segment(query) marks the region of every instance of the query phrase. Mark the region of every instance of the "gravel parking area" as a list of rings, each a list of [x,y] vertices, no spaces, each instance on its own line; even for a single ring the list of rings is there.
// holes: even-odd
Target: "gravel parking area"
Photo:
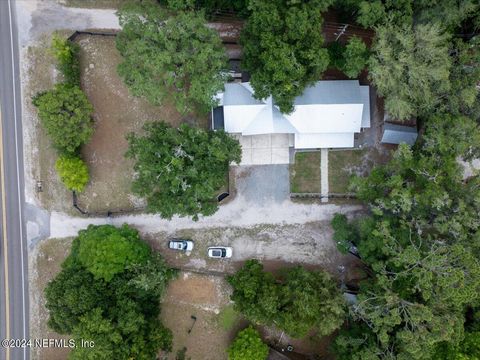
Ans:
[[[325,268],[335,274],[339,265],[348,266],[352,258],[339,253],[332,239],[332,229],[328,221],[296,225],[259,225],[247,228],[243,227],[225,228],[221,227],[206,229],[185,229],[169,232],[162,232],[150,233],[145,236],[156,250],[162,253],[172,267],[216,273],[231,273],[242,266],[245,261],[253,258],[262,260],[268,269],[273,270],[283,267],[301,264],[311,268]],[[191,238],[194,242],[194,249],[190,254],[167,249],[168,238]],[[231,259],[208,259],[206,250],[210,246],[229,246],[233,248],[233,255]]]

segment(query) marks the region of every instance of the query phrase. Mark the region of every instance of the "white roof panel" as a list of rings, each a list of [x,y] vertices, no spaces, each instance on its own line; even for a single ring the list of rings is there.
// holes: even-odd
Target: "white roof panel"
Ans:
[[[306,149],[329,148],[350,148],[354,146],[354,133],[324,133],[320,134],[295,134],[295,149]]]
[[[264,105],[233,105],[225,106],[224,104],[224,128],[226,132],[235,133],[241,133],[265,107]]]
[[[300,133],[336,133],[359,132],[361,128],[361,124],[363,104],[322,104],[318,105],[302,105],[296,106],[294,111],[288,115],[284,115]]]

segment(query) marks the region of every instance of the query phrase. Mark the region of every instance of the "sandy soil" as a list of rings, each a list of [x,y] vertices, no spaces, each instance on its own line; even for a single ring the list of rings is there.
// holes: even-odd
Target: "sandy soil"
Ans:
[[[224,330],[219,323],[219,313],[221,309],[229,304],[229,286],[222,277],[200,275],[187,272],[181,272],[179,278],[170,283],[165,297],[162,303],[162,312],[161,317],[165,325],[171,329],[174,335],[173,351],[167,358],[173,360],[177,351],[187,347],[186,355],[193,360],[220,360],[227,359],[225,351],[239,329],[246,325],[245,321],[239,321],[228,331]],[[195,325],[192,316],[197,318]],[[191,328],[191,333],[187,331]]]
[[[222,277],[202,275],[186,272],[180,272],[178,278],[170,283],[162,303],[162,312],[161,317],[164,324],[172,330],[174,335],[174,351],[166,357],[173,360],[177,351],[186,346],[188,355],[193,360],[203,360],[207,359],[216,360],[226,359],[225,350],[240,327],[245,326],[245,321],[239,319],[229,331],[224,330],[220,323],[219,313],[224,307],[229,305],[230,288]],[[47,325],[48,313],[45,307],[44,289],[48,282],[53,279],[60,270],[60,266],[70,251],[71,238],[66,239],[49,239],[44,241],[31,253],[30,260],[31,320],[31,338],[67,338],[49,330]],[[31,356],[32,360],[63,360],[67,358],[68,349],[33,349]],[[197,316],[197,321],[190,334],[186,331],[192,326],[193,322],[191,315]]]
[[[133,174],[133,162],[126,159],[124,155],[129,147],[125,136],[132,132],[139,132],[146,121],[162,120],[176,126],[185,121],[170,103],[162,106],[152,106],[146,100],[132,96],[117,73],[117,66],[121,61],[121,57],[115,46],[115,39],[110,37],[81,35],[75,40],[82,46],[80,55],[82,76],[82,87],[94,107],[95,130],[90,142],[82,148],[82,154],[89,167],[91,180],[84,193],[80,194],[79,201],[81,207],[90,212],[126,210],[144,206],[143,201],[134,196],[130,191]]]
[[[47,325],[48,313],[45,307],[45,303],[44,290],[49,281],[53,279],[60,270],[60,266],[69,253],[72,238],[64,239],[50,239],[43,242],[38,246],[31,250],[29,256],[29,275],[30,279],[29,283],[30,291],[30,336],[32,339],[51,338],[69,338],[60,335],[50,330]],[[32,349],[31,356],[32,360],[62,360],[66,359],[68,353],[68,349],[50,348],[52,349]]]
[[[269,269],[301,264],[313,267],[327,268],[335,273],[339,264],[348,264],[350,257],[342,256],[331,239],[332,235],[332,230],[328,222],[318,222],[299,225],[259,225],[247,228],[240,227],[228,228],[185,229],[169,232],[149,233],[145,235],[154,248],[163,254],[171,266],[217,273],[231,273],[243,265],[244,261],[254,258],[269,263]],[[173,251],[167,248],[168,239],[173,237],[193,239],[195,247],[191,253],[184,253]],[[225,260],[209,259],[207,255],[207,247],[216,245],[231,246],[233,250],[233,256],[231,260]]]
[[[49,50],[51,39],[51,34],[43,36],[32,45],[22,51],[22,85],[23,105],[22,109],[24,142],[25,184],[26,201],[31,204],[40,205],[48,210],[55,209],[71,213],[71,193],[66,190],[55,171],[54,166],[57,156],[57,152],[52,146],[50,140],[40,124],[36,109],[31,102],[32,97],[38,93],[52,88],[60,79],[60,75],[55,68],[55,61]],[[35,184],[37,180],[42,181],[43,192],[35,193]]]

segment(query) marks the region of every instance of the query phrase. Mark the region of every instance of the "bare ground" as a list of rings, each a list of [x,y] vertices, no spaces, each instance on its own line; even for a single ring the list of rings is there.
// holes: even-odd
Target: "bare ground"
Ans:
[[[133,173],[132,169],[133,163],[124,157],[128,144],[125,137],[129,132],[138,132],[147,120],[156,120],[162,118],[176,125],[180,117],[170,106],[158,107],[151,106],[144,100],[131,96],[116,71],[117,65],[122,60],[115,46],[114,38],[83,35],[76,39],[81,47],[81,55],[82,87],[94,108],[95,131],[89,143],[82,148],[82,154],[88,165],[91,179],[84,193],[80,194],[79,199],[81,207],[88,211],[114,210],[129,209],[142,205],[142,201],[134,197],[130,192]]]
[[[172,330],[174,336],[173,351],[167,358],[173,360],[177,352],[183,348],[187,348],[186,356],[194,360],[227,360],[226,350],[238,330],[246,325],[246,320],[237,320],[231,329],[226,330],[221,326],[219,312],[229,304],[230,287],[222,277],[201,275],[187,272],[181,272],[179,278],[171,282],[168,288],[167,293],[162,303],[162,310],[161,317],[164,324]],[[192,316],[196,316],[195,324]],[[188,329],[192,329],[189,334]]]
[[[205,118],[198,120],[182,117],[171,103],[166,103],[161,106],[153,106],[144,99],[132,96],[117,73],[117,66],[121,61],[121,57],[115,46],[115,37],[81,35],[76,40],[81,46],[81,57],[82,87],[94,107],[95,132],[90,142],[82,148],[82,154],[89,167],[91,180],[86,189],[79,197],[80,206],[89,212],[130,210],[144,206],[144,202],[131,193],[131,186],[133,175],[133,162],[124,156],[128,148],[126,135],[132,132],[140,132],[145,122],[150,121],[163,120],[176,127],[185,122],[205,127],[206,123]]]
[[[71,205],[71,193],[66,190],[55,171],[54,165],[57,157],[57,152],[52,146],[50,140],[40,124],[36,109],[31,101],[32,97],[41,92],[51,89],[55,83],[61,80],[61,75],[55,70],[55,60],[49,50],[51,39],[51,34],[43,36],[33,45],[23,50],[22,76],[23,98],[23,111],[25,158],[26,200],[31,203],[39,202],[42,207],[48,210],[55,210],[73,213]],[[35,184],[37,180],[42,182],[43,192],[35,193]]]
[[[349,267],[353,260],[351,256],[345,256],[339,253],[332,239],[332,229],[328,221],[297,225],[277,225],[263,224],[247,228],[243,227],[191,229],[184,229],[171,232],[150,233],[145,235],[154,248],[162,253],[170,265],[178,268],[215,273],[232,273],[244,264],[246,260],[254,258],[263,261],[266,269],[274,271],[279,268],[300,264],[309,268],[324,268],[337,275],[339,264]],[[168,249],[167,245],[168,239],[173,237],[193,239],[195,247],[191,253],[182,253]],[[207,247],[216,245],[229,246],[233,247],[233,256],[231,260],[210,259],[207,255]]]
[[[32,339],[51,338],[68,338],[52,331],[47,327],[48,313],[45,307],[45,303],[44,290],[49,281],[53,279],[60,270],[60,266],[69,253],[72,238],[64,239],[50,239],[46,240],[30,251],[29,260],[29,268],[30,308],[30,331]],[[56,348],[49,348],[41,349],[37,348],[32,350],[31,355],[32,360],[62,360],[66,359],[68,353],[68,349]]]
[[[238,319],[229,330],[224,329],[221,324],[219,314],[223,308],[229,306],[230,287],[222,277],[196,274],[188,272],[180,272],[179,276],[169,284],[167,291],[162,302],[162,312],[161,317],[164,324],[172,330],[174,335],[174,351],[167,355],[167,359],[174,359],[177,351],[187,346],[187,355],[193,360],[203,360],[208,359],[215,360],[226,359],[226,349],[240,327],[245,326],[245,320]],[[72,238],[65,239],[47,239],[37,246],[30,255],[31,331],[31,338],[68,338],[52,331],[47,327],[48,313],[45,307],[44,290],[49,281],[53,279],[60,270],[60,266],[69,253]],[[32,360],[63,360],[67,358],[69,349],[51,348],[49,349],[33,349],[31,354]],[[191,315],[197,316],[197,321],[190,334],[186,331],[192,327],[193,322]]]

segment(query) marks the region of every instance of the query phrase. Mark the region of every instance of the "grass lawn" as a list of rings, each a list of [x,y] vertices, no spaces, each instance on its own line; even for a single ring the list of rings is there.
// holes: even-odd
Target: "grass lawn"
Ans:
[[[239,321],[240,315],[234,308],[233,305],[229,305],[225,307],[224,307],[219,314],[219,321],[222,328],[227,331],[233,328],[234,325]]]
[[[321,159],[321,153],[316,151],[317,152],[297,152],[295,155],[295,163],[290,166],[290,193],[320,193],[321,189],[321,173],[320,169]]]
[[[329,179],[329,193],[343,194],[348,192],[348,187],[350,179],[353,175],[361,175],[365,172],[364,165],[364,158],[366,154],[366,150],[340,150],[336,151],[329,151],[328,155],[329,157],[329,173],[328,171]]]

